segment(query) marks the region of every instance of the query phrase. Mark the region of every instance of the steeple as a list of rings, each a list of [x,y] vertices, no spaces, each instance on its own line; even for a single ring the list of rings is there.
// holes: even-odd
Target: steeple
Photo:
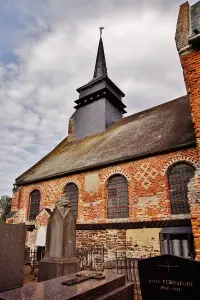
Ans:
[[[100,37],[97,54],[95,67],[94,72],[93,79],[86,84],[78,88],[77,91],[79,94],[79,98],[73,102],[77,103],[74,107],[76,110],[70,119],[69,124],[69,129],[68,131],[70,140],[82,138],[93,134],[101,132],[105,130],[111,125],[121,119],[125,112],[126,105],[122,102],[122,98],[126,95],[116,86],[108,76],[107,71],[106,62],[102,38],[102,33],[103,27],[100,27]]]
[[[97,54],[95,67],[94,71],[94,75],[93,77],[94,79],[101,78],[103,76],[107,76],[107,72],[106,61],[104,51],[102,36],[100,36],[100,38],[98,48]]]

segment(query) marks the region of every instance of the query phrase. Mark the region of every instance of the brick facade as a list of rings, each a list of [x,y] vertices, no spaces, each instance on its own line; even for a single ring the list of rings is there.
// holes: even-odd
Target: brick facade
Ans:
[[[93,171],[73,175],[51,180],[45,181],[35,184],[26,185],[18,188],[13,197],[13,209],[19,210],[14,217],[14,222],[23,222],[30,223],[27,219],[29,211],[29,201],[30,193],[37,188],[41,193],[41,210],[46,207],[53,209],[56,201],[60,198],[67,183],[73,182],[77,185],[79,190],[78,213],[77,224],[101,224],[117,222],[121,222],[125,224],[129,222],[135,222],[159,220],[182,219],[191,217],[188,215],[171,215],[171,211],[168,187],[167,172],[168,168],[175,163],[181,161],[186,161],[198,168],[198,157],[196,148],[191,148],[157,156],[121,164]],[[161,229],[156,228],[152,229],[136,229],[129,229],[81,230],[77,230],[77,246],[80,247],[97,244],[104,244],[107,258],[113,258],[115,251],[126,251],[129,255],[136,256],[159,254],[159,233]],[[123,219],[107,219],[107,181],[113,174],[122,174],[128,180],[129,206],[129,218]],[[28,245],[33,247],[36,236],[35,231],[28,233]]]
[[[198,160],[200,156],[200,51],[194,51],[193,52],[191,48],[187,53],[185,53],[180,57],[184,75],[187,91],[189,96],[190,102],[191,111],[196,135],[198,154]],[[196,256],[199,261],[200,259],[200,171],[198,168],[195,173],[195,177],[194,177],[189,185],[189,193],[191,212],[192,224],[193,228],[194,240],[196,252]]]

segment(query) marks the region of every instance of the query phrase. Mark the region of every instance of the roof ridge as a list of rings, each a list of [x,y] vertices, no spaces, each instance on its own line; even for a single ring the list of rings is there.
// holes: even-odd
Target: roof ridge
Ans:
[[[153,155],[159,152],[179,149],[182,147],[188,147],[195,144],[195,136],[189,107],[188,96],[186,95],[172,100],[147,109],[133,114],[124,118],[108,127],[105,131],[95,134],[73,141],[69,141],[67,137],[62,140],[55,148],[15,180],[18,185],[44,176],[52,177],[56,174],[60,173],[64,174],[68,171],[72,172],[76,170],[85,170],[91,167],[116,161],[120,162],[127,157],[143,157],[150,154]],[[123,142],[127,144],[126,151],[121,145]],[[185,117],[182,121],[182,115],[178,112],[181,110]],[[148,118],[149,112],[152,112],[153,118]],[[166,125],[166,117],[169,118],[169,126]],[[131,126],[126,126],[129,122],[134,124]],[[52,163],[56,163],[56,167],[52,167]],[[139,117],[144,113],[144,118]],[[121,131],[116,131],[119,126]],[[154,139],[149,142],[148,138]],[[152,136],[152,129],[155,134]],[[114,141],[115,147],[112,146]],[[169,104],[173,102],[177,104]],[[80,160],[80,164],[76,162]],[[104,141],[107,143],[105,146]],[[63,152],[65,155],[63,158]],[[173,135],[171,134],[172,129]],[[131,143],[130,145],[126,143]],[[112,148],[112,150],[107,150]]]

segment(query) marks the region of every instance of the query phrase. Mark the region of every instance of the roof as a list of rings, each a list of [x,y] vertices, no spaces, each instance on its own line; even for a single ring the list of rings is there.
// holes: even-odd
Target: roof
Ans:
[[[188,97],[184,96],[177,99],[152,108],[126,117],[115,123],[106,130],[100,133],[96,134],[77,140],[69,142],[66,138],[51,152],[33,167],[16,179],[16,184],[22,184],[46,179],[91,169],[92,168],[97,168],[129,160],[133,160],[148,156],[175,150],[180,148],[194,146],[196,143],[195,133],[193,127],[189,105]]]
[[[115,229],[136,229],[143,228],[141,229],[148,228],[166,228],[173,227],[175,230],[174,226],[175,227],[181,228],[178,226],[181,226],[182,230],[185,231],[187,230],[185,226],[191,226],[191,219],[187,218],[189,219],[160,220],[144,221],[135,221],[137,222],[129,221],[122,222],[120,221],[116,222],[96,223],[77,223],[76,225],[76,229],[79,230],[94,230]]]
[[[89,87],[90,87],[95,84],[105,80],[106,81],[115,89],[120,93],[123,98],[125,95],[115,84],[107,75],[97,78],[94,78],[86,84],[78,88],[77,87],[77,92],[79,92]]]
[[[107,72],[106,61],[104,51],[103,42],[101,37],[100,37],[98,49],[97,54],[95,67],[94,74],[93,78],[99,78],[103,76],[107,76]]]
[[[105,58],[103,42],[101,35],[100,38],[97,53],[95,66],[94,71],[93,79],[91,80],[86,84],[78,88],[77,87],[77,92],[80,92],[102,81],[106,81],[115,89],[120,93],[123,98],[125,95],[113,82],[108,76],[106,62],[106,58]]]

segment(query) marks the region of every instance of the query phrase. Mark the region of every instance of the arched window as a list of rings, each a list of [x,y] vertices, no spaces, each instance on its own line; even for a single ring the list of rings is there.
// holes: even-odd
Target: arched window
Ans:
[[[65,188],[65,192],[68,198],[71,202],[72,210],[73,213],[76,218],[78,217],[78,189],[77,185],[73,183],[68,183],[70,184],[67,184]]]
[[[34,190],[30,195],[30,203],[29,216],[29,220],[34,220],[39,213],[40,209],[40,191],[38,190]]]
[[[174,214],[185,214],[190,212],[188,201],[188,188],[187,186],[190,180],[194,175],[195,170],[193,166],[192,165],[187,163],[182,162],[174,165],[169,169],[168,174],[169,190],[171,206],[171,213]]]
[[[110,218],[125,218],[129,217],[128,193],[128,183],[125,177],[121,175],[114,175],[108,180],[107,187],[108,192],[107,209],[107,217]]]

